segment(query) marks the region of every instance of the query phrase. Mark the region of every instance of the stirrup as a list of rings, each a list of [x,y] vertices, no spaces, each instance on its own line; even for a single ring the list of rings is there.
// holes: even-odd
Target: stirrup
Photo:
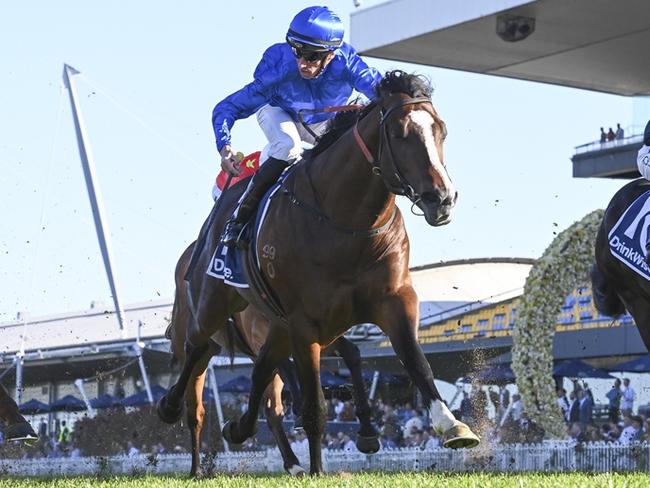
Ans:
[[[241,223],[233,220],[228,222],[220,241],[225,246],[232,247],[234,246],[240,249],[245,249],[249,244],[243,235],[244,233],[245,223]]]

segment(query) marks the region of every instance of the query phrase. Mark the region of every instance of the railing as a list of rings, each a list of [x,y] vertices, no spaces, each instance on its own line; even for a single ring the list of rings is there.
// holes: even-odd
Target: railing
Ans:
[[[416,471],[427,470],[465,472],[480,471],[505,472],[539,471],[548,472],[580,471],[593,472],[624,471],[647,471],[650,467],[650,444],[645,442],[627,446],[610,443],[576,444],[570,441],[546,441],[542,444],[494,446],[487,444],[472,450],[453,450],[440,448],[425,450],[414,448],[383,450],[373,456],[355,452],[323,450],[324,469],[328,472],[351,471]],[[0,473],[11,476],[59,476],[156,474],[189,473],[191,462],[189,454],[119,456],[104,458],[56,458],[21,460],[0,460]],[[246,473],[283,472],[282,461],[278,449],[270,449],[266,451],[218,453],[214,458],[204,457],[204,464],[207,469],[217,472]],[[308,452],[300,452],[299,457],[304,468],[308,466]]]
[[[575,155],[584,154],[591,152],[597,152],[608,149],[635,144],[642,144],[644,138],[643,134],[635,134],[630,136],[610,141],[603,142],[595,141],[581,145],[575,147]]]

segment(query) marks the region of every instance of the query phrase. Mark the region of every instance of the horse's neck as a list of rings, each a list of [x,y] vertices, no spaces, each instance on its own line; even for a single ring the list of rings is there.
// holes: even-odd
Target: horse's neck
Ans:
[[[376,227],[386,222],[392,214],[395,196],[387,190],[382,178],[372,173],[372,167],[359,148],[351,129],[323,153],[318,156],[319,160],[311,168],[311,177],[321,208],[326,216],[342,227],[362,229]],[[373,155],[377,158],[380,133],[377,113],[371,113],[359,122],[359,131],[363,140]]]

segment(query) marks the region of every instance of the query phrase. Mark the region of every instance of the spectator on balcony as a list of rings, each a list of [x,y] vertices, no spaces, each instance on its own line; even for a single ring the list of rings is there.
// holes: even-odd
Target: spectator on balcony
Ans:
[[[603,127],[601,127],[600,130],[600,143],[602,144],[606,142],[607,140],[607,135],[605,132]]]
[[[611,127],[610,127],[607,133],[607,141],[609,142],[615,140],[616,136],[614,132]]]
[[[624,130],[620,125],[620,123],[617,123],[617,129],[615,133],[615,138],[618,140],[624,139]]]
[[[628,416],[632,415],[635,397],[636,395],[634,389],[631,387],[629,378],[624,378],[623,381],[624,388],[621,403],[621,413]]]
[[[622,393],[621,388],[621,381],[617,378],[611,388],[606,395],[608,399],[609,403],[608,408],[608,416],[610,421],[616,423],[619,421],[620,415],[620,410]]]

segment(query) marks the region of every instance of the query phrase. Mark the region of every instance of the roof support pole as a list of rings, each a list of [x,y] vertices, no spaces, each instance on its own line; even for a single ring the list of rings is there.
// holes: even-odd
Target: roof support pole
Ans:
[[[96,172],[84,122],[77,99],[75,82],[72,77],[81,72],[64,63],[63,80],[69,94],[79,151],[97,235],[106,272],[122,337],[126,338],[126,323],[118,292],[118,287],[115,277],[110,238],[110,233],[105,215],[101,193],[99,188],[96,184]]]

